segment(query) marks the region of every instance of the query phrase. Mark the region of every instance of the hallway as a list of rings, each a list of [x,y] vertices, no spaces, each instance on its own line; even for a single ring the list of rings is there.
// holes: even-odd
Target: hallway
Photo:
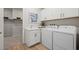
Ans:
[[[17,43],[18,45],[20,43],[21,45],[22,41],[22,21],[12,20],[7,19],[7,20],[4,21],[4,49],[7,49],[13,46]]]

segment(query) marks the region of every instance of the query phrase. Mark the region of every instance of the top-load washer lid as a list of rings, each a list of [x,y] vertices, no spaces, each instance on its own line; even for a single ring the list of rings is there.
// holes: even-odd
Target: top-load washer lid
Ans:
[[[77,32],[77,28],[74,26],[59,26],[58,30],[54,30],[57,31],[67,33],[72,34],[76,34]]]
[[[51,30],[54,31],[67,33],[72,34],[76,34],[77,33],[77,29],[76,26],[45,26],[47,27],[43,29],[47,30]]]

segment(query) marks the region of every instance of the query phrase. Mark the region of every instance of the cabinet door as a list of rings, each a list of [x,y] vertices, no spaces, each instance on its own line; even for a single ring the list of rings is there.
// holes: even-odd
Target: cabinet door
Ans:
[[[46,20],[47,16],[47,10],[45,9],[43,10],[42,10],[40,14],[41,18],[41,22],[42,21]]]
[[[58,20],[59,19],[62,18],[62,9],[61,8],[57,8],[56,14],[58,15],[56,16]]]
[[[49,8],[47,12],[49,13],[47,14],[48,16],[47,15],[48,20],[52,20],[60,18],[61,10],[61,8]]]
[[[56,19],[61,18],[61,8],[48,8],[44,9],[41,13],[41,17],[42,21],[47,20],[52,20]]]
[[[27,46],[29,47],[39,42],[40,42],[40,30],[27,30],[25,34],[26,34],[25,39]]]
[[[73,44],[74,46],[73,39],[74,41],[73,35],[68,34],[59,32],[53,32],[53,48],[56,49],[57,49],[57,46],[64,50],[66,49],[67,50],[73,50],[74,48]]]
[[[32,35],[31,39],[33,39],[29,42],[31,42],[31,45],[33,45],[39,42],[40,42],[40,30],[33,30],[35,31],[31,31],[31,37]]]
[[[62,8],[62,14],[63,18],[74,17],[78,16],[78,8]]]
[[[49,49],[53,50],[52,49],[52,32],[47,30],[43,30],[42,28],[42,44]]]

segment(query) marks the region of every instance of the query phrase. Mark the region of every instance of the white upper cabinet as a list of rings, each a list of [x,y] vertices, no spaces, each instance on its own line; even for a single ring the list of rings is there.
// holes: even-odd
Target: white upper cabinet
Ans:
[[[74,17],[78,17],[79,16],[78,12],[79,14],[79,12],[78,8],[46,8],[42,10],[41,13],[41,21],[48,20],[52,20],[64,18]]]
[[[51,20],[56,19],[60,18],[61,9],[59,8],[50,8],[49,7],[48,12],[47,16],[48,14],[47,18],[48,20],[53,19]]]
[[[48,20],[60,18],[60,15],[59,15],[61,12],[59,8],[47,8],[41,11],[41,21],[46,20]]]
[[[40,14],[41,18],[40,17],[41,21],[46,20],[47,15],[46,17],[47,13],[47,12],[46,9],[42,10]]]
[[[62,8],[62,18],[75,17],[79,16],[78,13],[78,8]]]

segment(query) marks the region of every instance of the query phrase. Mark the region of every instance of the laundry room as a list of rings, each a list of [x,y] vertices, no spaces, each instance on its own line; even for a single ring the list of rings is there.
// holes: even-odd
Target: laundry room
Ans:
[[[0,31],[1,35],[0,39],[1,37],[0,49],[7,50],[79,50],[79,8],[0,8],[0,16],[1,14],[0,20],[1,18],[0,23],[1,21],[0,25],[1,27]]]

